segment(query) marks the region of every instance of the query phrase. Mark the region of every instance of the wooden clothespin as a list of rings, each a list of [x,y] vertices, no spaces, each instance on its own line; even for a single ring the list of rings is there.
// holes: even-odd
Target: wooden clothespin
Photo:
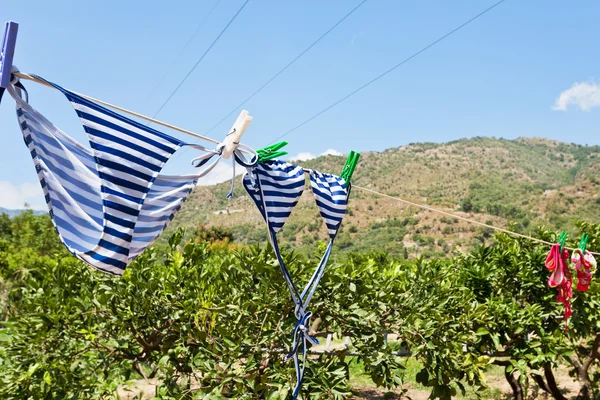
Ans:
[[[228,134],[225,138],[223,142],[224,146],[222,156],[226,159],[230,158],[233,153],[236,149],[240,142],[242,136],[253,118],[249,116],[249,112],[247,110],[243,110],[238,117],[235,122]]]

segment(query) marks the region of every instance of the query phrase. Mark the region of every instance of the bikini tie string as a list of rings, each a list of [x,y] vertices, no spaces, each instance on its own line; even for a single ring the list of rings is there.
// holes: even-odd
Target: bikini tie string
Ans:
[[[300,335],[314,345],[319,345],[319,340],[311,336],[308,326],[307,327],[309,321],[312,316],[312,312],[309,311],[298,319],[294,329],[294,336],[292,348],[289,354],[285,357],[285,361],[287,361],[297,354],[299,349],[300,341],[299,342]]]
[[[254,167],[258,164],[259,158],[258,152],[248,146],[239,143],[237,147],[233,153],[235,161],[233,163],[231,184],[230,191],[227,196],[228,200],[232,198],[234,189],[236,173],[235,174],[236,162],[247,169],[250,169]],[[248,160],[244,154],[250,154],[250,159]]]
[[[293,343],[291,351],[284,359],[285,362],[293,358],[296,372],[296,384],[293,393],[292,398],[297,399],[303,381],[307,356],[307,341],[314,345],[318,345],[319,341],[310,335],[309,328],[309,321],[312,316],[312,312],[309,311],[299,317],[294,329]],[[300,349],[302,349],[302,360],[300,363],[299,354]]]
[[[237,162],[244,167],[251,168],[257,165],[258,161],[258,153],[247,145],[239,144],[233,153],[234,157],[230,191],[227,196],[227,198],[232,198],[235,182],[236,173],[235,172],[235,166]],[[205,152],[206,154],[196,157],[191,162],[192,166],[199,168],[203,167],[208,164],[208,166],[205,167],[205,173],[207,173],[214,168],[221,159],[225,146],[223,143],[219,143],[214,151],[200,145],[190,144],[189,146]],[[246,154],[250,155],[249,159],[244,155]],[[214,157],[213,163],[207,164],[212,160]]]

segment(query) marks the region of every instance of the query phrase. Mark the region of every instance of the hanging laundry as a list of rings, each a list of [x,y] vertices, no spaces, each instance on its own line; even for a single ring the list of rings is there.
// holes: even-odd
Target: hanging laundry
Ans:
[[[120,275],[129,263],[155,241],[172,220],[200,178],[211,170],[220,159],[222,149],[210,150],[198,145],[191,145],[114,112],[78,94],[36,77],[61,91],[72,104],[87,134],[91,148],[82,145],[64,133],[41,114],[29,105],[27,93],[22,84],[14,80],[7,89],[16,102],[16,111],[25,142],[29,149],[43,190],[50,215],[62,242],[71,253],[91,266],[108,273]],[[161,170],[172,155],[183,146],[191,146],[208,154],[199,158],[197,166],[205,166],[199,173],[180,176],[161,175]],[[238,151],[235,159],[246,159]]]
[[[345,214],[350,188],[347,180],[331,174],[325,174],[315,170],[305,170],[300,167],[278,160],[261,161],[256,167],[249,168],[243,179],[243,185],[257,207],[267,225],[270,240],[279,263],[280,268],[294,304],[297,322],[294,328],[292,348],[286,359],[293,359],[296,372],[296,383],[292,396],[294,400],[298,397],[304,375],[307,357],[307,342],[314,344],[320,343],[309,334],[309,320],[313,314],[307,308],[323,275],[332,250],[334,240]],[[305,182],[304,171],[309,173],[310,182],[315,201],[328,230],[330,241],[324,254],[309,281],[300,294],[281,256],[276,234],[284,225],[303,192]]]
[[[325,174],[315,170],[311,170],[309,175],[314,198],[318,207],[320,213],[327,227],[331,239],[334,238],[341,224],[347,206],[348,192],[345,181],[341,178],[330,174]]]
[[[570,300],[572,297],[572,276],[568,266],[569,254],[567,250],[563,248],[561,244],[557,243],[552,246],[545,262],[545,267],[552,272],[548,280],[548,286],[554,288],[554,287],[558,288],[556,299],[564,305],[564,312],[565,330],[568,330],[568,320],[572,315]]]
[[[577,282],[576,289],[579,291],[588,291],[590,285],[597,266],[594,256],[588,251],[582,251],[579,247],[572,252],[571,261],[574,266],[577,273]]]

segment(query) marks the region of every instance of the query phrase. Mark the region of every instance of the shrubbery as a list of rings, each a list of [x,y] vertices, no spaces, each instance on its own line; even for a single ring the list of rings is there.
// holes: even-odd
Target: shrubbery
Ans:
[[[104,398],[129,379],[158,378],[157,398],[237,398],[286,398],[292,385],[293,366],[282,362],[282,353],[289,347],[294,322],[292,305],[272,252],[263,245],[237,249],[227,245],[229,233],[200,231],[199,236],[183,242],[180,231],[171,237],[167,247],[149,249],[129,267],[122,278],[111,277],[85,267],[61,247],[47,217],[26,214],[11,220],[0,216],[0,399]],[[349,363],[359,360],[376,384],[391,389],[403,385],[404,361],[392,354],[401,347],[408,348],[423,367],[416,379],[432,389],[432,397],[447,398],[468,388],[485,388],[484,371],[492,364],[502,365],[518,399],[531,381],[560,399],[552,373],[559,362],[566,363],[582,384],[582,399],[599,393],[597,372],[600,323],[599,282],[594,282],[588,293],[575,293],[570,331],[565,333],[554,291],[546,287],[547,273],[543,263],[549,248],[498,234],[495,244],[445,260],[397,261],[384,252],[347,255],[331,263],[313,301],[312,312],[321,320],[318,330],[351,336],[354,350],[362,355],[352,359],[341,353],[310,359],[304,391],[312,398],[348,398],[352,392],[348,385]],[[317,261],[317,253],[309,259],[289,252],[284,256],[297,282],[306,282]],[[580,228],[591,235],[590,249],[600,248],[600,225],[580,224]],[[382,332],[398,333],[398,341],[385,342]],[[554,234],[540,230],[539,236],[551,240]],[[212,244],[203,239],[216,239]]]

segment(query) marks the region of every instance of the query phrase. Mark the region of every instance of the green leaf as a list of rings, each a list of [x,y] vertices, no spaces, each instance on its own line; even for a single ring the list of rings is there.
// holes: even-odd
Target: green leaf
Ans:
[[[429,381],[429,375],[427,370],[423,369],[421,371],[416,374],[416,382],[422,385],[427,386]]]
[[[52,379],[50,374],[49,371],[46,370],[44,373],[43,378],[44,382],[48,385],[51,386],[52,384]]]
[[[486,328],[482,327],[481,327],[477,329],[476,335],[481,336],[488,335],[489,333],[489,332]]]

